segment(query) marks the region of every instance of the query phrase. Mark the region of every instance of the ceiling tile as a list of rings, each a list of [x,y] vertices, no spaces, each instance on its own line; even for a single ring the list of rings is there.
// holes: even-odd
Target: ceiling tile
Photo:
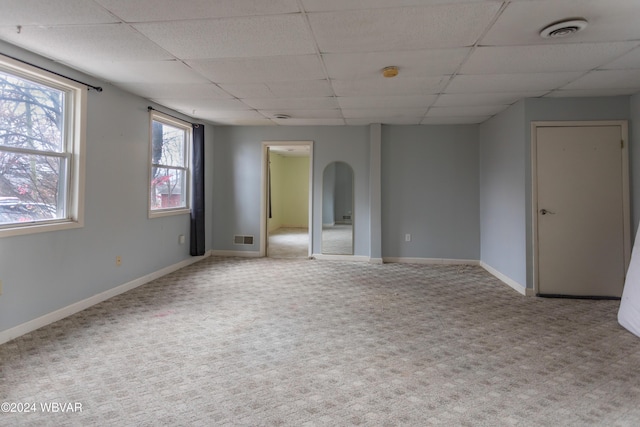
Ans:
[[[617,59],[602,66],[601,69],[623,69],[640,68],[640,48],[637,48]]]
[[[357,10],[334,12],[314,12],[307,15],[321,52],[326,53],[367,51],[374,52],[393,50],[402,50],[457,47],[473,45],[498,11],[501,2],[481,2],[432,6]]]
[[[284,114],[289,116],[293,119],[311,119],[315,118],[324,119],[341,119],[342,117],[340,110],[336,109],[293,109],[279,109],[273,110],[261,109],[260,113],[267,117],[276,120],[280,120],[274,117],[279,114]]]
[[[238,100],[234,99],[219,99],[215,98],[207,99],[169,99],[160,98],[156,99],[152,99],[154,102],[187,114],[197,114],[192,111],[197,111],[202,110],[206,111],[221,110],[251,110],[252,108]]]
[[[211,109],[201,109],[197,111],[197,116],[205,116],[211,119],[219,120],[228,119],[251,120],[258,120],[267,119],[264,115],[254,110],[233,110]]]
[[[393,65],[399,67],[399,74],[403,77],[415,77],[427,75],[453,74],[459,67],[470,51],[470,48],[459,48],[455,49],[438,49],[414,51],[347,53],[322,54],[330,78],[343,80],[379,77],[384,67]]]
[[[212,121],[212,122],[217,125],[242,126],[274,126],[277,124],[271,120],[265,118],[263,119],[239,119],[235,118],[209,119],[205,116],[203,119]]]
[[[25,31],[27,26],[64,25],[118,23],[118,19],[94,3],[83,0],[2,0],[0,12],[0,25],[14,26],[21,25]]]
[[[216,83],[248,83],[271,82],[282,82],[306,80],[320,80],[325,78],[319,58],[315,55],[292,55],[289,56],[245,58],[229,59],[199,60],[186,61],[189,65]]]
[[[267,1],[261,0],[191,0],[187,1],[181,0],[154,0],[151,8],[148,0],[94,0],[127,22],[161,21],[195,19],[208,19],[212,18],[246,16],[280,14],[299,12],[296,0],[271,0]]]
[[[616,58],[635,47],[638,42],[612,42],[609,43],[555,44],[527,46],[480,47],[475,50],[461,69],[461,74],[518,73],[530,73],[564,71],[584,71],[595,68]]]
[[[412,118],[424,116],[427,110],[427,107],[423,108],[371,108],[349,109],[342,109],[342,113],[345,118],[357,118],[380,117],[407,117]]]
[[[556,90],[544,96],[547,97],[551,97],[555,98],[566,97],[595,97],[618,96],[626,96],[635,94],[639,92],[638,87],[634,88],[606,89],[595,89],[573,90]]]
[[[303,7],[307,11],[332,11],[343,10],[362,9],[385,8],[391,7],[422,6],[428,5],[447,4],[478,1],[487,1],[485,0],[393,0],[392,4],[389,0],[302,0]]]
[[[118,83],[117,86],[136,94],[145,98],[170,99],[199,99],[222,98],[230,99],[233,97],[211,83],[133,83]]]
[[[364,96],[397,95],[433,94],[439,92],[448,78],[437,76],[427,76],[420,78],[402,78],[399,76],[395,78],[389,79],[379,76],[378,78],[372,79],[348,80],[332,80],[332,85],[337,96],[354,97]]]
[[[433,104],[437,97],[436,95],[410,95],[406,96],[378,96],[356,97],[337,97],[338,103],[342,109],[349,109],[368,108],[366,109],[377,108],[426,108]]]
[[[491,117],[489,114],[484,116],[478,116],[460,117],[456,116],[444,117],[426,117],[422,120],[421,124],[426,125],[441,125],[464,124],[476,124],[481,123],[485,121]]]
[[[133,24],[135,28],[150,39],[173,54],[184,59],[265,56],[311,54],[316,52],[315,45],[301,14],[290,14],[288,15],[277,15],[190,21],[176,21]]]
[[[534,91],[530,92],[518,92],[476,93],[454,94],[440,94],[434,105],[439,107],[444,106],[469,106],[492,105],[509,105],[523,98],[541,97],[549,91]]]
[[[339,108],[335,98],[331,97],[319,97],[317,98],[271,98],[253,99],[251,98],[243,99],[243,102],[255,109],[277,110],[278,109],[334,109]]]
[[[55,59],[67,63],[80,70],[94,70],[108,58],[109,61],[148,61],[174,59],[168,53],[126,25],[122,24],[109,24],[107,25],[86,25],[55,27],[32,27],[26,28],[18,35],[13,28],[0,27],[0,38],[16,45],[48,57],[53,54]],[[96,67],[92,67],[92,63],[96,63]]]
[[[374,123],[378,123],[390,125],[417,125],[422,121],[422,116],[418,117],[395,117],[375,116],[365,118],[346,118],[345,121],[348,125],[354,125],[361,126],[368,125]]]
[[[441,107],[434,107],[430,108],[426,116],[431,117],[456,116],[460,117],[465,116],[491,116],[507,108],[509,105],[488,105],[486,106],[463,106]]]
[[[208,83],[208,80],[181,62],[174,60],[167,60],[163,61],[117,61],[105,61],[92,63],[91,67],[95,74],[101,76],[106,80],[110,82],[121,83],[165,83],[178,82],[186,84],[191,83]]]
[[[569,90],[602,89],[636,88],[637,91],[640,91],[640,69],[633,69],[629,70],[611,70],[593,71],[578,79],[562,87],[562,89]]]
[[[582,72],[560,72],[558,73],[534,73],[510,74],[458,75],[454,77],[446,88],[444,93],[480,93],[503,92],[519,92],[551,90],[564,85],[573,80],[581,76]]]
[[[278,82],[256,83],[221,84],[222,88],[233,95],[239,98],[267,98],[282,97],[286,98],[305,97],[325,97],[333,95],[333,90],[327,80],[310,80],[306,81],[300,81]]]
[[[640,25],[640,0],[203,0],[104,0],[0,0],[0,43],[10,54],[14,45],[42,55],[192,117],[227,125],[326,125],[479,123],[519,99],[532,97],[613,96],[640,93]],[[537,36],[541,27],[560,18],[583,16],[590,22],[585,30],[571,38],[545,41]],[[381,69],[390,65],[399,66],[400,74],[391,80],[381,77]],[[293,119],[273,121],[276,113],[290,114]]]
[[[317,126],[335,126],[344,125],[345,121],[342,119],[333,119],[329,118],[323,119],[300,119],[293,118],[289,119],[273,119],[273,121],[279,125],[296,126],[308,126],[312,125]]]
[[[636,0],[540,0],[536,1],[523,1],[510,3],[496,22],[481,41],[480,45],[526,45],[548,43],[573,43],[634,40],[640,39],[640,27],[637,20],[640,15],[640,2]],[[579,17],[589,21],[586,29],[569,37],[558,39],[544,39],[539,36],[539,32],[549,25],[567,18]]]

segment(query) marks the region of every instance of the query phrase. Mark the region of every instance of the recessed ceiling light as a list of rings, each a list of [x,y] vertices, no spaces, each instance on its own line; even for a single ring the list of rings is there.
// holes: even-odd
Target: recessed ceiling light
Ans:
[[[550,25],[545,28],[540,32],[540,36],[544,38],[559,38],[568,36],[578,32],[582,30],[586,27],[588,23],[585,19],[581,18],[565,20]]]
[[[288,119],[292,117],[286,114],[276,114],[273,116],[277,119]]]

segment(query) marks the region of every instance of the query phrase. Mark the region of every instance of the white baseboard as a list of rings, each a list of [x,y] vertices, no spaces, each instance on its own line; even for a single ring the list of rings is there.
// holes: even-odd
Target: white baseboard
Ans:
[[[534,290],[525,286],[505,275],[484,262],[480,262],[480,266],[504,283],[515,290],[519,293],[526,296],[534,296]]]
[[[383,258],[369,258],[369,263],[374,264],[383,264],[384,262]]]
[[[14,327],[0,332],[0,345],[11,340],[79,312],[108,299],[128,291],[199,261],[211,255],[211,251],[208,251],[204,256],[194,257],[185,260],[134,280],[103,292],[37,318]]]
[[[213,256],[230,257],[260,257],[261,255],[259,251],[242,251],[222,250],[213,250],[212,253]]]
[[[397,263],[425,264],[433,264],[456,265],[479,265],[479,260],[455,259],[433,258],[421,258],[399,257],[383,257],[384,262]]]
[[[490,266],[478,260],[452,259],[428,258],[409,258],[403,257],[399,258],[391,257],[384,257],[384,262],[412,263],[419,264],[434,264],[457,265],[478,265],[507,285],[515,290],[519,293],[526,296],[531,296],[535,295],[533,289],[527,288],[519,283]]]
[[[312,254],[312,258],[319,260],[345,261],[369,262],[370,262],[370,258],[366,256],[344,255],[340,255],[318,254]]]

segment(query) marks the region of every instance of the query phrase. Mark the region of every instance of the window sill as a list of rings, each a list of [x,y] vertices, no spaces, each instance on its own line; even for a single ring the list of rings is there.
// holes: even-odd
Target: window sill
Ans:
[[[148,217],[149,219],[161,217],[173,216],[177,215],[190,214],[191,210],[187,208],[182,208],[178,209],[162,210],[152,211],[148,211]]]
[[[7,237],[40,233],[73,229],[85,227],[83,223],[78,221],[67,220],[67,221],[40,223],[33,223],[17,226],[9,226],[6,228],[0,228],[0,238]]]

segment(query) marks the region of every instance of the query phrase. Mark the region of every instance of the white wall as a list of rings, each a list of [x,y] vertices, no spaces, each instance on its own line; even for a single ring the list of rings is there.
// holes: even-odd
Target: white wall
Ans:
[[[0,332],[6,330],[180,262],[189,259],[189,215],[176,216],[152,219],[147,218],[148,180],[149,102],[91,78],[6,44],[0,43],[1,52],[103,87],[103,93],[89,92],[87,113],[85,227],[77,229],[11,237],[0,239],[0,277],[4,290],[0,297]],[[209,147],[214,127],[206,126],[205,131],[208,146],[206,168],[210,169],[213,151]],[[211,241],[211,220],[207,219],[207,243]],[[187,243],[180,245],[177,238],[181,233],[187,237]],[[116,268],[115,259],[117,255],[122,256],[122,265]],[[207,177],[211,180],[211,173],[207,170]]]

